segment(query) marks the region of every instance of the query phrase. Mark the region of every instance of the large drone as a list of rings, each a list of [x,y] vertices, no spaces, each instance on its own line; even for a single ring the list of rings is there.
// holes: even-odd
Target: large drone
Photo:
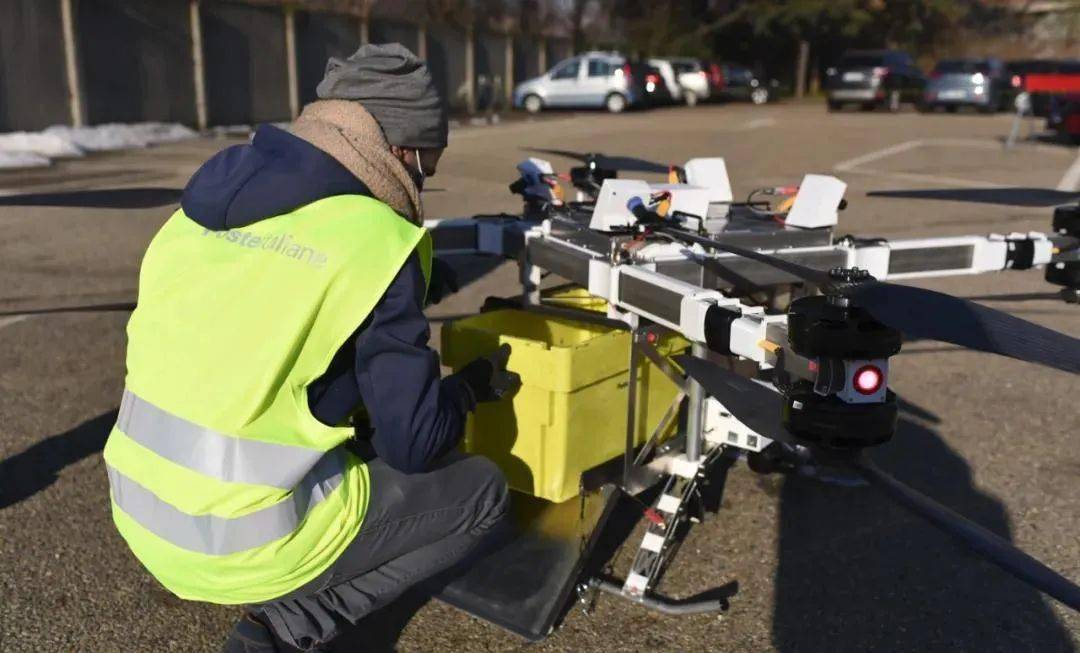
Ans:
[[[1080,372],[1080,340],[954,296],[890,282],[898,280],[1045,267],[1046,281],[1062,287],[1063,298],[1074,302],[1080,291],[1080,205],[1058,207],[1051,232],[900,240],[834,235],[847,185],[831,176],[807,175],[797,187],[758,188],[746,201],[735,202],[723,158],[698,158],[676,167],[636,159],[546,149],[547,154],[577,159],[581,164],[561,176],[546,159],[526,158],[510,190],[524,198],[523,213],[429,222],[437,253],[492,255],[519,259],[523,292],[514,305],[532,311],[619,326],[632,332],[626,449],[622,458],[581,475],[582,501],[536,507],[518,538],[445,588],[440,598],[534,640],[549,634],[576,591],[587,602],[600,590],[672,615],[721,610],[724,600],[674,601],[654,591],[697,507],[701,486],[712,472],[736,456],[745,455],[755,472],[789,472],[826,467],[846,469],[1001,568],[1075,610],[1080,610],[1080,587],[1006,541],[901,483],[876,467],[866,452],[892,438],[897,422],[897,399],[888,386],[889,359],[899,352],[904,337],[932,339],[1076,373]],[[652,498],[643,513],[648,525],[627,578],[617,581],[590,568],[589,560],[619,494]],[[645,356],[682,389],[644,446],[636,446],[637,367]],[[605,315],[549,304],[540,291],[544,273],[558,275],[608,303]],[[692,343],[690,352],[669,360],[653,346],[658,332],[677,332]],[[656,184],[618,177],[620,171],[668,174],[668,183]],[[756,373],[742,377],[716,362],[737,360],[752,362]],[[130,310],[132,303],[29,311]],[[567,519],[581,523],[580,533],[545,527]],[[577,201],[565,201],[560,182],[570,182],[577,191]],[[677,421],[686,425],[677,438],[661,438]]]
[[[444,221],[432,225],[437,247],[520,258],[523,309],[590,319],[586,313],[548,304],[540,292],[541,275],[550,271],[608,302],[606,320],[632,330],[627,446],[620,466],[583,474],[582,490],[613,486],[630,495],[661,487],[645,514],[648,527],[626,579],[583,572],[581,546],[564,566],[544,562],[544,576],[564,574],[567,584],[535,579],[533,585],[558,595],[538,601],[526,575],[490,586],[518,555],[536,557],[534,542],[509,547],[443,593],[450,602],[532,638],[545,636],[574,584],[584,601],[600,590],[676,615],[721,609],[723,600],[673,601],[653,591],[691,514],[703,479],[732,454],[747,455],[751,468],[762,472],[828,468],[847,470],[1001,568],[1074,609],[1080,610],[1080,587],[1001,538],[901,483],[874,465],[866,451],[891,439],[897,425],[897,399],[888,386],[889,361],[907,337],[933,339],[1075,373],[1080,372],[1080,340],[963,299],[890,281],[1044,267],[1047,281],[1063,287],[1062,298],[1075,302],[1080,284],[1080,205],[1057,208],[1052,232],[901,240],[833,236],[847,185],[832,176],[807,175],[798,187],[758,188],[745,202],[735,202],[723,158],[692,159],[681,166],[665,166],[640,159],[550,150],[535,151],[580,160],[568,175],[557,174],[549,161],[530,157],[517,166],[521,177],[510,186],[526,203],[521,218]],[[633,445],[636,363],[643,355],[658,365],[683,391],[644,447]],[[693,343],[690,352],[668,361],[652,345],[657,331],[677,332]],[[725,357],[756,362],[757,374],[743,377],[716,363]],[[685,434],[664,444],[658,440],[678,411],[684,411]],[[618,177],[619,170],[668,174],[663,185]],[[785,311],[766,310],[780,289],[794,290]],[[559,182],[570,182],[577,190],[577,201],[565,201]],[[507,600],[507,583],[512,583],[520,601]]]

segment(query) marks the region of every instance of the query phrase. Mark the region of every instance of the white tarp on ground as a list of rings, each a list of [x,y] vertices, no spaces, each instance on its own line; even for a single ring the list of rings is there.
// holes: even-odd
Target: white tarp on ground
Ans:
[[[87,152],[108,151],[138,148],[195,138],[198,133],[182,125],[163,123],[139,123],[135,124],[108,124],[76,128],[58,125],[36,133],[20,132],[0,134],[0,169],[48,165],[52,158],[81,157]]]

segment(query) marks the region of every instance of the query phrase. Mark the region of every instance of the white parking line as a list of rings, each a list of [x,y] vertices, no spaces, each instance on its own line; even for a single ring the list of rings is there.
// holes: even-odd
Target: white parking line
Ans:
[[[1080,190],[1080,152],[1077,157],[1066,171],[1056,188],[1059,191],[1075,191]]]
[[[925,144],[924,140],[918,139],[905,142],[875,151],[861,156],[846,160],[834,165],[834,170],[838,172],[851,172],[856,168],[875,161],[882,159],[907,151],[921,147]]]
[[[28,319],[32,316],[30,315],[17,315],[1,318],[0,319],[0,329]]]
[[[777,124],[776,119],[768,117],[758,118],[749,121],[744,124],[744,129],[749,130],[773,126]]]
[[[841,162],[833,166],[836,172],[870,175],[908,181],[912,181],[936,185],[960,186],[974,188],[1001,188],[1005,185],[986,181],[956,178],[937,175],[870,169],[863,166],[867,164],[922,147],[964,147],[977,149],[1000,150],[1000,144],[987,141],[971,139],[918,139],[907,141]]]

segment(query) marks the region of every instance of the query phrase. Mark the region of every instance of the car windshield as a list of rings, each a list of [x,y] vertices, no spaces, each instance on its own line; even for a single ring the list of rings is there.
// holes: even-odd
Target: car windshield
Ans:
[[[696,72],[700,70],[700,65],[693,62],[679,62],[677,61],[672,63],[675,72],[680,74]]]
[[[838,66],[845,68],[878,67],[884,65],[884,56],[877,54],[850,54],[843,56]]]
[[[985,61],[963,60],[947,60],[938,62],[933,72],[946,74],[953,73],[963,73],[967,74],[978,73],[990,73],[990,64]]]

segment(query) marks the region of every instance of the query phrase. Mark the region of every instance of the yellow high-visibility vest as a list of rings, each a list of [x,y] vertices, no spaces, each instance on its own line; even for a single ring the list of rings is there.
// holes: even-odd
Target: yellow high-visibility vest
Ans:
[[[411,253],[417,250],[426,278],[430,275],[431,245],[427,233],[375,199],[353,195],[329,197],[274,218],[229,231],[207,231],[178,210],[154,237],[141,264],[138,304],[128,325],[126,387],[117,422],[104,446],[114,521],[136,557],[165,587],[182,598],[229,604],[262,602],[284,595],[318,576],[338,557],[358,532],[366,511],[370,489],[366,465],[341,446],[354,433],[351,427],[323,425],[312,416],[307,401],[307,386],[325,372],[333,356],[371,312]]]

